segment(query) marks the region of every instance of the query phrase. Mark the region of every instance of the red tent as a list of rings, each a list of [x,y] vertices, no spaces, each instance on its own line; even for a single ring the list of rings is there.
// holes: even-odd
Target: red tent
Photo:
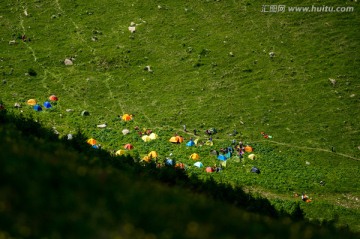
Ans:
[[[58,97],[55,95],[51,95],[49,98],[50,101],[58,101]]]
[[[129,150],[133,149],[133,145],[129,144],[125,144],[124,147],[125,149]]]

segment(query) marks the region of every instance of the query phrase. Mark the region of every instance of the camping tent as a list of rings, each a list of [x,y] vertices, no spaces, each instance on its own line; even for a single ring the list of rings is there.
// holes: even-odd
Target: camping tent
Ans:
[[[212,146],[213,146],[213,141],[209,140],[207,141],[206,141],[205,145]]]
[[[124,148],[128,150],[132,150],[133,149],[133,145],[129,144],[125,144],[124,147]]]
[[[51,103],[47,101],[45,102],[43,103],[45,104],[43,104],[46,109],[48,109],[52,107]]]
[[[157,158],[158,156],[157,152],[155,151],[151,151],[148,155],[148,156],[150,159],[153,158]]]
[[[166,160],[165,164],[171,166],[175,163],[174,162],[172,159],[166,159]]]
[[[33,106],[33,109],[36,111],[42,111],[42,109],[40,105],[37,104]]]
[[[211,167],[206,167],[206,172],[210,173],[214,172],[214,169]]]
[[[50,101],[58,101],[58,97],[55,95],[51,95],[49,98]]]
[[[91,145],[95,145],[97,142],[95,139],[91,138],[87,140],[87,143]]]
[[[248,144],[245,148],[245,152],[252,152],[253,150],[254,149],[250,146]]]
[[[185,145],[190,147],[195,145],[195,142],[192,140],[191,140],[186,143],[187,144]]]
[[[128,129],[123,129],[122,131],[123,135],[126,135],[130,133],[130,130]]]
[[[173,136],[175,137],[171,137],[169,140],[170,142],[175,143],[182,143],[183,141],[183,137],[179,136]]]
[[[124,155],[126,152],[125,150],[121,149],[117,151],[116,151],[115,155],[118,156]]]
[[[225,156],[227,158],[231,158],[232,154],[230,151],[226,153]]]
[[[37,101],[34,99],[29,99],[27,102],[28,105],[33,106],[37,104]]]
[[[223,161],[227,160],[226,156],[221,154],[222,155],[220,155],[216,158],[220,160]]]
[[[185,164],[181,163],[176,163],[175,166],[175,168],[185,169]]]
[[[190,158],[194,160],[197,160],[201,157],[196,153],[192,153],[194,154],[191,154]]]
[[[250,171],[250,172],[260,174],[260,170],[256,167],[252,167]]]
[[[150,162],[151,160],[152,159],[148,156],[144,156],[142,160],[147,161],[145,162]]]
[[[199,168],[203,167],[203,164],[202,163],[198,161],[199,162],[194,163],[194,167],[195,166]]]
[[[132,120],[132,115],[126,114],[125,113],[122,117],[122,118],[124,121],[128,121]]]
[[[219,154],[220,153],[216,150],[211,150],[210,153],[212,155],[218,156]]]
[[[256,158],[255,154],[251,154],[247,156],[249,157],[248,158],[252,160],[254,160]]]
[[[143,137],[142,135],[142,140],[145,142],[151,141],[151,140],[150,136],[146,135],[144,135]]]
[[[158,136],[158,135],[154,133],[151,133],[149,136],[151,140],[153,140],[159,137]]]

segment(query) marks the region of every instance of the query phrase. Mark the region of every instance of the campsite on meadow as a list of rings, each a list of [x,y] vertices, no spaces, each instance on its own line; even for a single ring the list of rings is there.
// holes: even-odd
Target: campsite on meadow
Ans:
[[[353,8],[353,12],[276,12],[274,6],[248,1],[158,1],[154,4],[143,1],[74,1],[70,0],[15,2],[5,0],[0,11],[1,32],[0,57],[0,134],[4,139],[0,168],[9,180],[0,187],[0,217],[9,218],[0,221],[0,236],[25,238],[45,237],[54,238],[90,238],[103,233],[105,238],[205,238],[214,233],[214,238],[235,238],[243,230],[252,238],[279,236],[297,238],[323,238],[333,234],[335,239],[340,233],[360,233],[360,124],[360,108],[359,56],[355,53],[360,51],[359,33],[354,27],[360,20],[356,1],[346,1],[342,4],[325,1],[321,5]],[[246,222],[248,217],[254,224],[253,228],[244,227],[218,232],[215,228],[237,226],[232,220]],[[59,211],[67,211],[46,229],[37,226]],[[220,203],[229,214],[228,219],[214,223],[222,209],[211,210]],[[89,218],[65,234],[63,226],[85,217]],[[286,1],[280,6],[311,6],[316,3]],[[28,207],[13,207],[11,196],[15,205],[22,205],[15,200],[24,197],[31,201]],[[27,177],[21,162],[33,162],[34,167]],[[167,220],[168,229],[160,228],[160,223],[150,219],[153,213],[161,221]],[[168,210],[184,211],[178,219],[168,216]],[[192,197],[200,206],[198,212],[188,205]],[[91,194],[92,182],[95,197],[80,206]],[[117,191],[112,182],[126,193],[126,197]],[[57,207],[57,198],[68,198]],[[89,237],[82,234],[85,229],[94,234]],[[19,173],[19,180],[10,176]],[[24,219],[17,219],[23,210]],[[103,218],[108,224],[97,223]],[[30,142],[22,146],[15,142]],[[145,196],[157,201],[148,202]],[[145,226],[144,219],[152,222]],[[39,198],[49,190],[49,195]],[[312,226],[322,228],[317,232]],[[134,187],[128,187],[133,179]],[[40,204],[48,205],[40,210]],[[202,235],[200,225],[205,228]],[[118,231],[115,225],[122,225]]]

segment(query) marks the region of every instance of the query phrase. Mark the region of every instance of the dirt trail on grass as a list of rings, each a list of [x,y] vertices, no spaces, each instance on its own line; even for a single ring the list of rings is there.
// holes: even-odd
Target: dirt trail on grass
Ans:
[[[266,142],[268,142],[272,143],[289,147],[294,148],[305,149],[310,150],[314,150],[319,151],[326,152],[338,155],[344,157],[349,158],[351,159],[360,161],[360,159],[346,154],[335,152],[334,152],[330,150],[320,148],[316,148],[304,146],[298,146],[280,142],[271,140],[270,142],[270,140]],[[258,142],[262,142],[264,141],[260,141]]]

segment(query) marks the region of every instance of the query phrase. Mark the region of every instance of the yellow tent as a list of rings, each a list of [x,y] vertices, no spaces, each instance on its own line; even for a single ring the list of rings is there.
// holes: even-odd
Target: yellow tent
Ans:
[[[184,139],[182,138],[184,137],[178,136],[173,136],[175,137],[171,137],[169,140],[170,142],[175,143],[182,143]]]
[[[150,162],[151,160],[152,159],[148,156],[144,156],[142,160],[147,161],[145,162]]]
[[[97,142],[95,139],[91,138],[87,140],[87,143],[91,145],[95,145]]]
[[[151,151],[148,155],[148,156],[150,159],[153,158],[157,158],[158,156],[157,152],[155,151]]]
[[[158,138],[158,135],[154,133],[151,133],[149,136],[151,140]]]
[[[33,106],[37,104],[37,101],[34,99],[29,99],[27,102],[27,104]]]
[[[124,121],[128,121],[132,120],[132,115],[126,114],[125,113],[122,117],[122,118]]]
[[[198,138],[194,140],[195,145],[197,145],[199,140],[199,138]]]
[[[142,140],[145,142],[147,142],[151,140],[150,136],[146,135],[144,135],[143,137],[142,135]]]
[[[213,146],[213,142],[209,140],[205,143],[205,145],[212,146]]]
[[[254,160],[256,158],[255,154],[251,154],[247,156],[249,157],[248,158],[252,160]]]
[[[196,153],[192,153],[194,154],[191,154],[190,158],[194,160],[197,160],[201,157]]]
[[[123,155],[127,152],[125,150],[121,149],[117,151],[116,151],[115,155],[118,156]]]

